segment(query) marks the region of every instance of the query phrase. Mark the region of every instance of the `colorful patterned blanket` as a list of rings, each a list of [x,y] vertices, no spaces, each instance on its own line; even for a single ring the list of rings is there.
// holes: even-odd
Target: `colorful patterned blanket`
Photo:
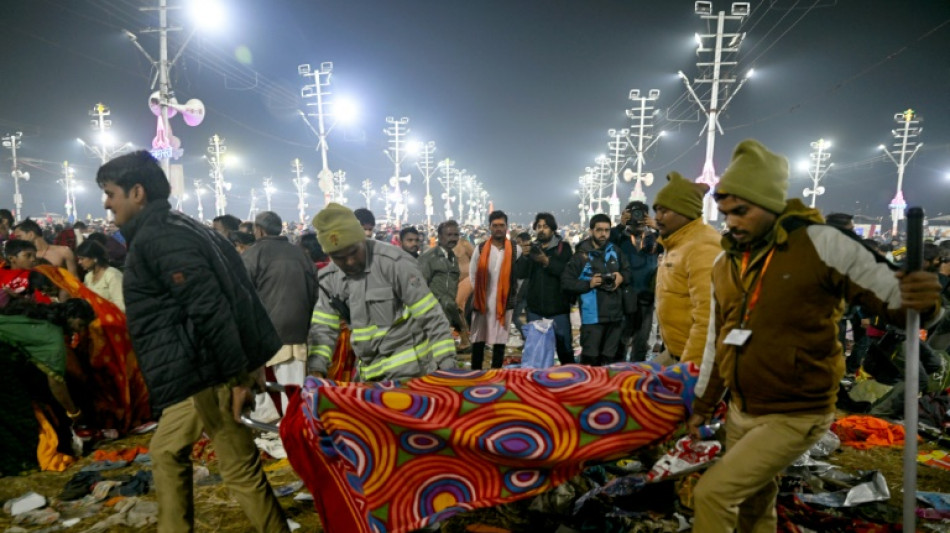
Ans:
[[[617,459],[640,447],[666,439],[685,419],[699,369],[689,363],[664,368],[648,363],[622,363],[604,367],[573,365],[537,370],[442,371],[400,383],[336,383],[330,380],[310,378],[294,397],[281,425],[281,435],[291,463],[314,496],[324,529],[329,533],[402,532],[417,529],[466,511],[530,497],[553,488],[579,473],[587,464]]]

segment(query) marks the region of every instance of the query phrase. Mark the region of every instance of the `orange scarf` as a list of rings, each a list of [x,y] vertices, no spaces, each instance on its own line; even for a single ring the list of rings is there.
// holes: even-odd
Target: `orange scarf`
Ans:
[[[482,314],[487,314],[487,298],[489,279],[489,260],[492,249],[492,239],[488,238],[480,251],[476,274],[474,301],[474,309]],[[513,251],[511,241],[505,238],[504,257],[498,281],[498,285],[496,305],[496,318],[500,324],[505,325],[506,304],[510,291],[510,283]]]

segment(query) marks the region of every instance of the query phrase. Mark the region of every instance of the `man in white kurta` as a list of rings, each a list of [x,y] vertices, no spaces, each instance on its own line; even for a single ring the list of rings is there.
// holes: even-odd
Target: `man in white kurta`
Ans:
[[[506,213],[494,210],[489,216],[491,239],[476,247],[469,265],[470,277],[472,281],[475,306],[471,327],[472,350],[472,370],[481,370],[486,344],[492,344],[492,368],[501,368],[503,362],[508,335],[508,330],[512,317],[512,306],[516,289],[514,270],[514,261],[521,255],[521,249],[507,238],[508,226]],[[487,261],[483,263],[481,257],[485,250],[489,251]],[[485,271],[479,272],[480,266]]]

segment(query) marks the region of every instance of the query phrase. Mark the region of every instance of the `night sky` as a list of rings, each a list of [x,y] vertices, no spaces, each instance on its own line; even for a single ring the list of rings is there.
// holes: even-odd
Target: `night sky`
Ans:
[[[701,172],[705,151],[704,124],[697,107],[686,100],[678,69],[693,79],[697,73],[694,33],[707,31],[690,1],[386,0],[233,0],[224,2],[229,16],[220,30],[198,33],[172,72],[172,86],[180,102],[199,97],[208,107],[204,124],[190,129],[176,116],[171,125],[183,144],[186,181],[209,177],[204,153],[211,135],[220,134],[243,164],[225,174],[232,183],[228,212],[247,218],[251,190],[271,175],[277,188],[273,208],[288,220],[296,217],[290,160],[299,156],[311,178],[320,167],[315,138],[295,112],[301,109],[299,63],[334,62],[332,92],[357,102],[361,112],[357,124],[337,127],[329,136],[330,167],[347,171],[351,207],[365,203],[355,190],[365,178],[381,185],[393,172],[386,155],[385,116],[410,117],[410,140],[436,141],[436,159],[448,157],[483,181],[497,206],[522,223],[541,210],[553,211],[561,223],[577,221],[577,179],[598,154],[607,153],[607,129],[627,127],[628,91],[659,89],[657,128],[669,132],[648,155],[646,168],[659,178],[646,192],[651,200],[672,169],[694,178]],[[831,139],[833,168],[825,178],[826,194],[818,198],[819,209],[885,217],[898,180],[896,168],[876,147],[893,142],[894,115],[912,107],[923,119],[922,148],[906,171],[904,193],[910,205],[922,205],[930,216],[950,213],[950,4],[943,0],[752,1],[752,12],[740,29],[748,33],[739,53],[739,74],[754,66],[756,74],[736,96],[720,120],[726,134],[716,140],[716,169],[724,169],[736,143],[751,136],[789,157],[793,171],[788,196],[799,196],[811,182],[798,166],[818,138]],[[149,148],[156,124],[147,104],[152,67],[121,32],[157,25],[157,14],[137,10],[157,0],[5,0],[0,25],[0,133],[23,131],[21,167],[32,172],[32,181],[22,185],[26,215],[64,211],[58,169],[68,159],[86,190],[77,194],[80,217],[104,215],[93,180],[97,163],[75,140],[92,140],[88,113],[98,101],[110,106],[116,137]],[[411,222],[421,222],[423,185],[412,159],[402,168],[413,171]],[[8,150],[4,150],[0,206],[13,208]],[[156,57],[157,37],[140,33],[140,43]],[[183,12],[171,12],[171,24],[193,27]],[[311,213],[322,202],[311,184]],[[213,214],[213,197],[204,195],[205,215]],[[183,210],[195,216],[194,194]],[[729,3],[717,0],[713,8],[729,11]],[[626,198],[632,185],[621,183],[621,199]],[[173,35],[173,53],[186,32]],[[437,199],[435,220],[441,220],[442,206]],[[433,181],[434,197],[442,191]]]

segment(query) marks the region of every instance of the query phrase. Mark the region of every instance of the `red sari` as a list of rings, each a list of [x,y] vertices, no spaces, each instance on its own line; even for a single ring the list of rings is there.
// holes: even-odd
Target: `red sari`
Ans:
[[[123,434],[151,419],[147,388],[130,341],[125,314],[116,306],[89,289],[65,269],[46,265],[34,267],[72,297],[85,300],[93,307],[97,317],[89,326],[85,346],[88,353],[88,367],[91,371],[86,376],[92,396],[91,400],[95,411],[94,420],[99,429],[115,429]]]

